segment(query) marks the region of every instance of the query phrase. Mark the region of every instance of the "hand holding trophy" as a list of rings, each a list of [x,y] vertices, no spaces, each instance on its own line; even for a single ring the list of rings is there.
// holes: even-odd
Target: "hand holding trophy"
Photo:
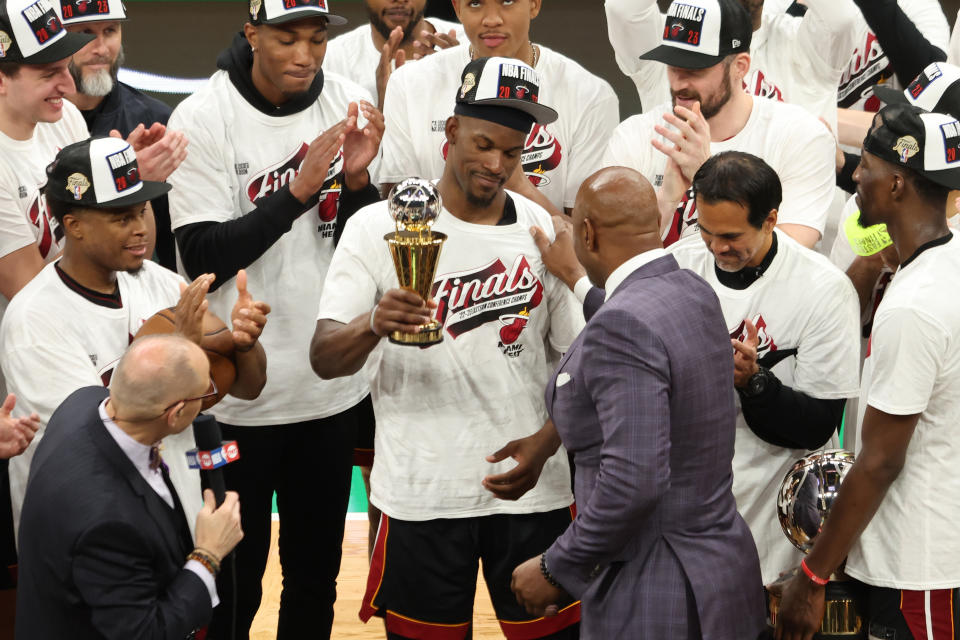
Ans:
[[[417,293],[424,301],[430,299],[441,248],[447,236],[431,229],[442,209],[441,198],[433,182],[418,178],[410,178],[396,185],[388,196],[388,207],[396,225],[396,231],[383,236],[390,248],[400,287]],[[419,327],[419,331],[412,333],[394,331],[388,336],[391,342],[401,345],[427,346],[441,342],[443,327],[435,318]]]
[[[778,494],[778,517],[785,535],[796,547],[805,553],[810,551],[836,498],[841,482],[854,463],[854,456],[842,448],[816,452],[798,460],[785,475]],[[867,637],[863,621],[862,598],[857,584],[839,570],[829,578],[826,586],[824,615],[819,632],[814,635],[814,640],[855,640]],[[771,593],[769,599],[770,623],[775,626],[780,604],[779,596]],[[793,576],[795,570],[780,578],[777,583],[787,580]]]

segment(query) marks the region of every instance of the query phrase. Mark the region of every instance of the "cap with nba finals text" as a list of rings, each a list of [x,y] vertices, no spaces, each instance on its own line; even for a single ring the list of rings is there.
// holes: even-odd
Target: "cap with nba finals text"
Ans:
[[[249,0],[249,18],[251,23],[257,25],[263,24],[275,25],[297,20],[318,17],[326,18],[329,25],[342,25],[347,23],[346,18],[330,13],[327,0]]]
[[[687,69],[701,69],[713,66],[723,61],[726,56],[737,53],[749,52],[753,30],[751,17],[738,0],[674,0],[666,13],[661,45],[640,56],[641,59],[658,61],[671,66]]]
[[[83,207],[111,209],[124,207],[148,201],[170,192],[171,186],[161,182],[141,181],[138,164],[133,147],[123,139],[110,137],[97,137],[69,145],[63,148],[46,170],[48,182],[44,188],[44,197]]]
[[[935,62],[928,65],[911,83],[904,91],[881,85],[874,86],[874,93],[887,104],[909,104],[920,108],[928,112],[944,113],[960,118],[960,68],[944,62]]]
[[[121,21],[126,20],[125,5],[119,0],[54,0],[60,19],[65,26],[96,21]]]
[[[891,105],[884,108],[877,114],[874,124],[864,140],[863,149],[881,159],[894,165],[906,167],[924,176],[933,182],[951,189],[960,189],[960,121],[949,115],[926,112],[912,105]]]
[[[471,60],[461,74],[461,86],[457,89],[455,114],[487,120],[527,133],[535,122],[544,126],[557,120],[559,114],[553,109],[538,102],[541,84],[539,75],[532,67],[514,58],[490,57]]]
[[[30,65],[56,62],[70,57],[94,38],[91,34],[70,33],[66,31],[54,8],[53,0],[0,0],[0,62],[11,62]]]

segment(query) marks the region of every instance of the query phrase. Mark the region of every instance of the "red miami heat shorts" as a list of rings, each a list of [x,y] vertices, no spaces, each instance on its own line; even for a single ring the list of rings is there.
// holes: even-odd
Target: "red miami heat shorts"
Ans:
[[[958,589],[946,589],[926,591],[913,591],[865,585],[870,640],[960,640],[960,635],[957,624],[958,604]]]
[[[571,523],[575,509],[571,508],[532,514],[504,514],[458,519],[443,519],[415,522],[398,520],[382,515],[370,568],[366,592],[359,617],[365,622],[375,615],[385,618],[388,632],[411,638],[428,638],[432,640],[464,640],[471,630],[479,561],[501,629],[508,640],[528,640],[551,637],[576,637],[580,615],[580,602],[567,603],[556,617],[534,619],[518,603],[510,588],[512,572],[517,565],[544,552]]]

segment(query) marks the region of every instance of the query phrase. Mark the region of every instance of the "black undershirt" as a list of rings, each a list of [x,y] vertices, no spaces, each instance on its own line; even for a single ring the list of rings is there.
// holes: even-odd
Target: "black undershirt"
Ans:
[[[821,447],[828,441],[842,417],[845,400],[825,399],[816,398],[785,385],[771,372],[767,388],[758,396],[748,397],[740,392],[741,406],[744,418],[751,431],[761,439],[773,445],[787,448],[814,449]],[[715,265],[716,276],[723,286],[736,290],[745,290],[753,284],[769,269],[778,251],[778,238],[774,232],[769,250],[757,267],[746,267],[736,272],[725,272]],[[759,365],[764,367],[764,359],[760,359]],[[767,366],[772,367],[775,363],[770,361]],[[775,356],[778,352],[767,355]]]
[[[772,263],[777,253],[778,247],[777,233],[773,233],[770,248],[759,265],[755,267],[746,267],[736,272],[728,272],[723,270],[715,263],[715,273],[718,279],[723,286],[736,290],[745,290],[762,276]]]
[[[509,194],[505,194],[505,201],[502,216],[495,226],[504,226],[516,223],[518,221],[515,203]]]
[[[105,294],[88,288],[82,285],[62,270],[57,261],[54,265],[56,272],[66,286],[92,303],[106,308],[115,309],[123,308],[119,286],[114,294]]]

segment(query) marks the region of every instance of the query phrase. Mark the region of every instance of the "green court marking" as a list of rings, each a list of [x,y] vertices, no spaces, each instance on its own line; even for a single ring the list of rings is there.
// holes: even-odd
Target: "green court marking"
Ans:
[[[353,467],[349,502],[348,507],[348,513],[356,513],[367,514],[367,501],[365,489],[361,473],[359,467]],[[273,504],[273,513],[277,513],[276,495],[274,495]]]

